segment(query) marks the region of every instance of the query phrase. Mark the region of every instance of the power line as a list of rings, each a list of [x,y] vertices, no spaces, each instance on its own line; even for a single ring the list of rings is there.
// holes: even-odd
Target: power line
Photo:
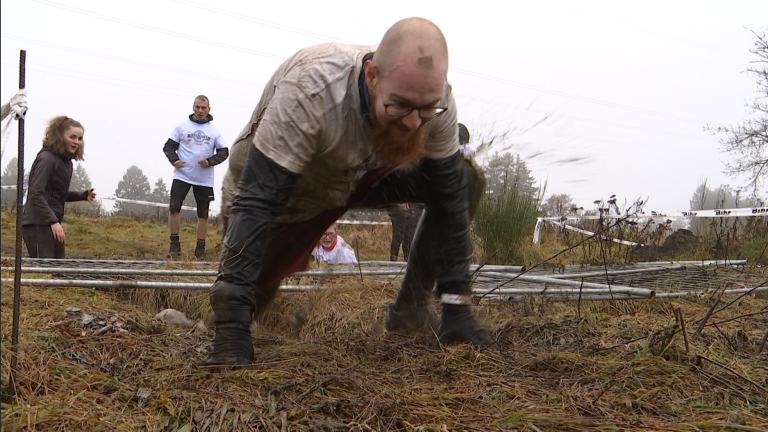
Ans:
[[[200,76],[200,74],[178,69],[125,59],[113,56],[107,56],[82,50],[69,48],[47,43],[40,42],[24,38],[3,33],[3,36],[18,40],[27,41],[34,43],[39,43],[44,46],[98,57],[102,57],[117,61],[121,61],[146,67],[175,72],[175,73],[184,74],[195,76]],[[568,115],[557,115],[558,117],[595,124],[666,135],[688,138],[700,139],[704,138],[669,132],[655,130],[647,128],[640,128],[632,126]],[[520,109],[531,112],[545,114],[553,114],[550,112],[524,106],[505,103],[464,95],[454,93],[455,96],[478,102],[511,108]],[[203,75],[208,78],[229,81],[234,81],[228,79],[210,75]],[[152,86],[148,84],[126,81],[133,84]],[[251,103],[241,100],[227,98],[238,102]],[[237,83],[248,85],[245,81],[235,81]],[[43,66],[55,68],[62,70],[67,70],[52,66],[42,65]],[[103,78],[114,79],[117,78],[99,76]],[[80,73],[77,71],[67,71],[73,73]],[[167,87],[160,87],[166,90]]]
[[[449,70],[462,74],[519,87],[573,99],[600,105],[661,117],[676,120],[695,123],[705,125],[709,122],[703,120],[639,108],[629,106],[578,95],[524,83],[492,76],[476,72],[451,67]]]
[[[325,41],[332,41],[343,42],[353,44],[353,42],[347,41],[332,37],[312,32],[307,31],[293,27],[257,18],[237,12],[230,11],[222,8],[218,8],[190,0],[185,1],[175,0],[169,0],[169,1],[223,15],[240,20],[254,23],[297,34],[314,38]]]
[[[595,124],[620,128],[630,130],[660,134],[683,138],[710,141],[704,138],[695,136],[663,131],[608,122],[563,114],[553,114],[552,112],[528,107],[485,99],[454,93],[455,96],[474,101],[511,108],[520,109],[531,112],[543,114],[552,114],[558,117]]]
[[[741,56],[743,54],[726,49],[711,46],[677,36],[672,35],[654,30],[650,30],[639,26],[610,18],[568,5],[563,4],[553,0],[549,0],[549,2],[563,8],[572,10],[572,11],[598,19],[642,32],[665,38],[701,48],[709,50]]]
[[[109,79],[117,81],[121,81],[125,83],[150,87],[187,93],[190,93],[186,90],[170,88],[170,89],[166,86],[162,86],[127,80],[79,71],[62,68],[57,66],[53,66],[34,62],[26,62],[34,66],[44,67],[65,72]],[[236,102],[241,102],[249,105],[252,102],[218,95],[210,95],[217,99],[225,99]],[[3,56],[2,58],[9,61],[13,61],[14,60]]]
[[[243,81],[195,72],[184,69],[180,69],[133,60],[79,49],[64,46],[22,37],[13,35],[6,33],[0,33],[1,37],[17,40],[22,42],[31,43],[59,50],[72,52],[89,56],[106,59],[119,62],[136,65],[177,73],[235,84],[249,86],[255,86],[254,82]]]
[[[518,87],[529,89],[564,97],[606,106],[683,121],[692,122],[705,125],[709,122],[698,119],[629,106],[597,99],[532,85],[459,68],[451,67],[450,70],[458,73],[496,82],[499,82]],[[291,27],[268,22],[268,24],[263,24],[264,20],[259,19],[227,10],[201,4],[191,0],[182,1],[180,0],[168,0],[173,2],[201,9],[230,17],[260,24],[267,25],[286,31],[298,34],[308,34],[312,37],[328,41],[338,41],[350,43],[336,38],[315,33],[311,33]]]
[[[596,104],[677,120],[705,124],[709,123],[702,120],[624,105],[600,100],[527,84],[458,68],[449,68],[453,71],[483,79],[504,83],[510,85],[534,90],[559,96]],[[64,5],[47,0],[31,0],[34,2],[63,9],[68,11],[119,23],[151,31],[221,47],[280,60],[284,60],[286,57],[263,53],[233,45],[190,36],[104,15],[89,11]],[[231,17],[236,13],[215,7],[205,6],[205,10]],[[288,30],[292,27],[280,25],[280,29],[301,34],[309,33],[298,29]],[[312,37],[316,37],[328,40],[337,40],[339,39],[312,33]],[[242,19],[261,24],[260,20],[243,15]],[[203,6],[197,6],[186,3],[182,3],[192,7],[203,8]]]
[[[149,89],[128,85],[105,81],[95,80],[92,78],[82,77],[59,73],[28,66],[27,69],[33,71],[64,77],[92,82],[96,82],[109,85],[150,92],[154,94],[162,94],[187,99],[189,96],[188,92],[184,91],[186,95],[175,94],[164,91]],[[252,108],[251,106],[223,102],[220,104],[225,105]],[[1,66],[14,67],[18,67],[18,65],[12,63],[0,62]],[[116,80],[118,80],[114,78],[90,74],[93,76]],[[13,61],[18,59],[10,59],[3,57],[4,60]],[[170,89],[176,91],[181,91],[183,90]],[[138,84],[145,85],[142,82]]]
[[[113,17],[82,9],[64,5],[55,2],[44,0],[30,0],[33,2],[65,10],[72,12],[105,20],[129,26],[193,41],[206,44],[252,54],[263,57],[283,61],[285,57],[254,50],[224,43],[217,42],[212,40],[188,35],[138,23]]]

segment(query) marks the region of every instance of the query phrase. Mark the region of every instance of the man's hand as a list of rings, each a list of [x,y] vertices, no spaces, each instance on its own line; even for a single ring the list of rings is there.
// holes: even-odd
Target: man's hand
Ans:
[[[86,191],[86,197],[88,202],[92,202],[95,200],[96,196],[96,194],[93,188],[92,188]]]
[[[65,234],[63,228],[60,223],[59,224],[58,222],[51,225],[53,236],[56,240],[63,243],[65,239]]]
[[[185,162],[181,160],[176,160],[178,161],[173,162],[173,166],[176,168],[178,168],[182,167],[185,163]]]
[[[198,162],[200,166],[205,167],[205,168],[210,167],[210,164],[208,160],[206,159],[202,159]]]

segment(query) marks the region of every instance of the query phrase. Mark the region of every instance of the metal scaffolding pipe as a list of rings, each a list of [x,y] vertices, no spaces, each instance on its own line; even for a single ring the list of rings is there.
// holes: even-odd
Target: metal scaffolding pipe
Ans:
[[[147,260],[127,260],[105,259],[74,259],[70,258],[64,259],[42,258],[33,258],[23,257],[21,262],[28,263],[51,263],[56,265],[70,263],[86,264],[87,263],[97,263],[130,264],[144,264],[165,265],[169,264],[200,265],[218,265],[218,262],[206,261],[179,261]],[[5,261],[7,260],[12,261],[14,257],[4,257],[6,256],[0,258],[0,260]]]
[[[649,265],[653,266],[664,265],[697,265],[701,266],[718,265],[726,266],[727,265],[743,265],[747,264],[747,260],[703,260],[699,261],[666,261],[644,262],[639,262],[632,264],[635,265],[642,266]]]
[[[505,299],[511,301],[518,301],[533,296],[540,296],[552,301],[577,301],[581,296],[581,300],[624,300],[676,298],[705,293],[708,290],[692,290],[688,291],[655,293],[649,290],[635,289],[624,290],[629,287],[611,287],[612,291],[596,289],[556,288],[504,288],[496,290],[488,288],[473,288],[473,295],[477,297],[482,296],[486,299]],[[159,281],[113,281],[91,280],[45,279],[21,279],[21,284],[28,286],[103,288],[137,289],[156,289],[209,290],[212,284],[208,283],[175,282]],[[331,287],[319,285],[280,285],[279,292],[297,292],[327,290]],[[768,292],[768,287],[759,287],[724,290],[724,294],[741,294],[749,292]],[[13,282],[11,278],[2,278],[2,282]]]
[[[502,288],[498,289],[488,288],[473,288],[472,291],[477,294],[498,294],[502,295],[506,294],[515,295],[539,295],[544,296],[561,295],[565,294],[578,296],[580,292],[583,294],[597,295],[601,294],[610,295],[611,292],[615,294],[621,294],[627,296],[646,298],[652,298],[654,295],[654,291],[650,290],[625,287],[612,287],[611,290],[590,288],[583,289],[575,288],[527,288]]]
[[[683,265],[672,265],[674,266],[662,267],[654,267],[648,266],[648,268],[629,269],[625,270],[607,270],[578,273],[568,273],[550,274],[545,277],[561,279],[566,278],[570,279],[572,278],[577,279],[582,278],[602,276],[608,275],[609,276],[614,276],[639,273],[648,273],[660,271],[682,269],[686,267]]]
[[[179,265],[218,265],[219,261],[186,261],[164,260],[127,260],[105,259],[77,259],[69,258],[65,259],[35,258],[22,257],[22,262],[27,263],[45,263],[62,264],[71,262],[74,263],[107,263],[130,264],[147,264],[166,265],[170,264]],[[702,260],[700,261],[668,261],[638,262],[629,265],[638,266],[657,266],[680,265],[698,265],[702,266],[715,265],[743,265],[747,264],[747,260]],[[485,265],[481,267],[491,270],[510,272],[517,272],[522,271],[523,266],[511,266]],[[377,261],[361,261],[359,265],[394,266],[405,266],[406,262],[392,261]],[[15,258],[11,256],[2,256],[0,260],[12,262]],[[584,268],[584,265],[568,265],[564,268]],[[479,266],[473,265],[469,268],[473,270]],[[332,264],[335,265],[343,266],[347,264]]]
[[[507,278],[521,281],[542,283],[555,285],[572,286],[583,288],[593,288],[609,290],[616,292],[635,293],[639,296],[648,296],[653,297],[654,290],[642,288],[609,285],[596,283],[562,279],[540,276],[535,276],[526,274],[498,273],[487,272],[484,276],[492,277]]]
[[[98,268],[44,267],[22,267],[22,273],[61,274],[104,275],[112,275],[116,276],[123,275],[166,276],[201,276],[214,277],[218,275],[218,270],[176,269],[138,269]],[[292,275],[297,276],[357,276],[361,274],[365,275],[384,276],[393,276],[402,274],[402,270],[386,269],[388,270],[346,270],[324,269],[313,269],[307,271],[297,272]],[[0,271],[13,271],[13,267],[1,267]]]
[[[578,295],[555,295],[542,297],[549,301],[591,301],[614,300],[654,300],[644,297],[639,297],[623,294],[616,294],[612,296],[605,294],[585,294],[583,293],[580,299]],[[517,295],[503,294],[499,295],[495,294],[490,294],[492,295],[485,296],[484,299],[503,301],[523,301],[532,297],[531,296],[525,295]]]
[[[157,281],[124,281],[85,280],[65,279],[21,279],[22,285],[31,286],[66,287],[101,288],[110,288],[131,289],[135,288],[144,289],[170,289],[193,290],[209,290],[213,284],[209,283],[177,282]],[[281,285],[278,290],[284,292],[309,291],[327,289],[326,287],[319,285]],[[6,278],[2,278],[1,282],[12,282],[14,279]]]
[[[581,296],[581,300],[650,300],[646,298],[624,294],[598,294],[584,291]],[[709,292],[706,290],[695,290],[691,291],[685,291],[657,293],[653,299],[664,299],[685,297],[691,295],[700,295]],[[517,295],[517,293],[495,293],[485,296],[486,299],[496,300],[521,301],[531,296]],[[725,290],[723,294],[743,294],[749,292],[764,292],[768,291],[768,287],[753,288],[742,288]],[[561,301],[578,301],[580,296],[572,294],[566,294],[562,295],[551,295],[545,296],[546,300]]]
[[[471,271],[475,271],[479,268],[481,272],[486,271],[509,272],[521,272],[526,268],[523,266],[491,265],[478,265],[474,264],[469,267]],[[360,265],[369,265],[389,267],[405,267],[407,263],[398,261],[361,261]],[[334,265],[355,267],[355,264],[334,264]]]
[[[218,270],[175,269],[131,269],[109,268],[77,268],[63,267],[59,268],[53,267],[22,267],[21,272],[26,273],[55,274],[101,275],[126,276],[134,275],[157,276],[217,276]],[[14,269],[7,267],[2,267],[0,270],[5,271],[11,271]]]
[[[68,264],[82,265],[83,264],[95,264],[99,265],[104,264],[139,265],[154,265],[158,266],[175,265],[214,266],[218,266],[219,262],[215,261],[179,261],[147,260],[124,260],[102,259],[61,259],[39,258],[28,258],[24,257],[21,262],[29,264],[53,264],[59,266],[64,266]],[[364,268],[369,266],[390,267],[395,267],[400,268],[405,267],[406,262],[380,261],[360,261],[359,266],[356,264],[332,264],[328,267],[320,269],[310,269],[310,271],[315,270],[324,270],[336,268],[351,269],[358,271],[360,267]],[[523,270],[523,266],[511,266],[488,265],[482,266],[481,271],[519,272]],[[1,257],[2,262],[13,261],[13,257]],[[469,270],[474,271],[480,266],[476,265],[471,265]]]
[[[207,270],[195,269],[132,269],[110,268],[90,268],[68,267],[22,267],[22,273],[61,274],[106,275],[134,275],[163,276],[218,276],[218,270],[211,269]],[[293,276],[356,276],[360,275],[379,276],[393,276],[402,275],[405,270],[392,268],[379,270],[365,269],[341,269],[324,268],[320,269],[311,269],[294,273]],[[12,267],[2,266],[0,271],[14,271]],[[480,274],[485,273],[481,268]]]

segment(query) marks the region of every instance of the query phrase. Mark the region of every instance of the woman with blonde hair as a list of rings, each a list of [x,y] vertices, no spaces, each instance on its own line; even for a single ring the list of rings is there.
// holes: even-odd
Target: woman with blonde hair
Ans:
[[[84,129],[81,123],[66,116],[59,116],[52,119],[46,129],[43,141],[43,146],[32,165],[29,177],[27,201],[24,207],[22,233],[30,258],[65,258],[65,234],[61,224],[64,215],[65,203],[77,201],[93,201],[96,195],[93,189],[79,192],[69,191],[73,168],[73,160],[83,161],[84,151]]]

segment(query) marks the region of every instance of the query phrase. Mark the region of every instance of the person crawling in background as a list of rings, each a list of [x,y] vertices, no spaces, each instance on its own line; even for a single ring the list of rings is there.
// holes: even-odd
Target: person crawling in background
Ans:
[[[354,250],[346,243],[342,237],[337,234],[336,225],[335,223],[325,231],[318,244],[312,252],[312,256],[315,261],[333,263],[357,263],[357,261]]]

